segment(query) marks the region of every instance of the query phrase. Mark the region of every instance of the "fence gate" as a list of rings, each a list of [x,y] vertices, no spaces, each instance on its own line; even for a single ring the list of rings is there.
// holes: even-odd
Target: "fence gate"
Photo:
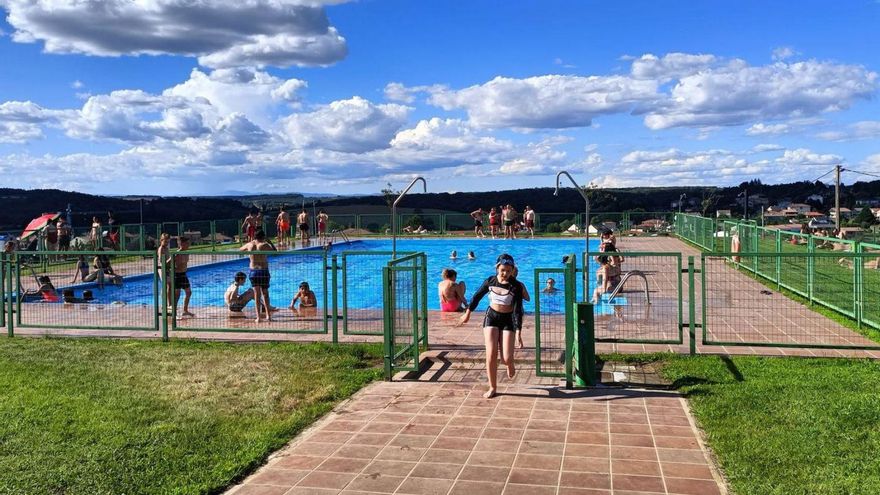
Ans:
[[[396,371],[417,371],[419,366],[420,340],[427,346],[427,303],[426,256],[422,253],[416,253],[389,261],[382,269],[383,307],[385,358],[385,378],[390,381]]]
[[[661,252],[625,252],[620,254],[623,259],[621,277],[617,288],[612,288],[612,292],[601,294],[594,305],[595,341],[610,343],[661,344],[683,345],[684,322],[683,313],[685,295],[683,291],[683,270],[681,253]],[[583,263],[588,273],[589,286],[584,298],[589,301],[596,283],[595,271],[600,267],[600,261],[609,255],[604,252],[586,252]]]
[[[566,377],[569,382],[572,374],[572,348],[574,321],[574,307],[577,291],[576,256],[569,254],[562,268],[536,268],[534,280],[535,316],[535,357],[536,375],[546,377]],[[545,291],[548,279],[554,279],[556,291]]]
[[[388,302],[379,298],[384,294],[378,289],[385,286],[383,280],[383,269],[392,257],[392,251],[343,251],[341,255],[341,286],[337,285],[335,293],[341,294],[342,327],[344,335],[360,335],[383,336],[385,324],[383,305]],[[364,294],[371,294],[375,296],[375,300],[367,301],[356,301]],[[409,252],[397,252],[399,256],[408,256],[415,253]]]

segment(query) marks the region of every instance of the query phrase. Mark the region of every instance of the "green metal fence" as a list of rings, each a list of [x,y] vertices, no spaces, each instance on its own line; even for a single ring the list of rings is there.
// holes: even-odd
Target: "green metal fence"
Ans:
[[[716,225],[713,219],[703,217],[695,215],[679,213],[675,215],[675,231],[678,236],[710,252],[716,250]]]
[[[572,355],[574,343],[574,329],[575,319],[573,308],[577,295],[577,277],[576,256],[569,254],[562,268],[536,268],[534,292],[535,300],[535,342],[536,376],[565,377],[569,384],[572,379]],[[552,278],[557,291],[546,291],[547,281]]]
[[[588,295],[591,300],[595,297],[594,312],[596,342],[656,344],[683,344],[684,306],[682,253],[660,252],[624,252],[614,258],[621,271],[619,284],[610,286],[610,292],[603,293],[600,289]],[[609,256],[604,252],[585,252],[583,256],[585,266],[592,266],[597,273],[600,268],[599,258]],[[590,285],[593,290],[600,284],[595,272],[591,275],[593,281]]]
[[[390,381],[394,373],[400,371],[417,371],[419,366],[420,341],[427,343],[426,275],[426,257],[421,252],[390,260],[382,269],[383,305],[385,356],[385,378]]]

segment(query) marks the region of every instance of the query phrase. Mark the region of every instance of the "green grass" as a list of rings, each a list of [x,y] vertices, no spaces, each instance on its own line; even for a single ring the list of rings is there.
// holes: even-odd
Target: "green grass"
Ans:
[[[880,362],[864,360],[742,357],[724,358],[704,356],[694,358],[672,356],[664,358],[662,373],[686,394],[694,413],[735,492],[739,494],[880,494]]]
[[[379,346],[357,345],[335,346],[316,344],[249,344],[59,339],[0,339],[0,470],[0,493],[58,494],[179,493],[215,493],[261,464],[267,456],[342,400],[381,375]]]

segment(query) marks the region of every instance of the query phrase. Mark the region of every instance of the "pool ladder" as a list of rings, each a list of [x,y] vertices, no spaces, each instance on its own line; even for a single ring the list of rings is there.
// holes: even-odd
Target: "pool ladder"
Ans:
[[[607,300],[610,303],[622,290],[625,284],[631,276],[641,277],[644,282],[644,289],[647,304],[651,304],[647,278],[643,272],[639,270],[632,270],[625,273],[617,286],[611,293]]]

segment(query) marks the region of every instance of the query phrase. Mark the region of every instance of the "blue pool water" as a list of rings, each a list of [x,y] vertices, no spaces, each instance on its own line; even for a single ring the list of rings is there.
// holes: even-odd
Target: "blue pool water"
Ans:
[[[514,257],[519,268],[519,279],[525,284],[530,293],[534,292],[534,268],[563,268],[562,257],[573,252],[577,255],[579,268],[584,245],[584,238],[547,240],[543,239],[493,240],[466,238],[451,239],[404,239],[397,242],[397,252],[420,251],[427,255],[428,295],[428,308],[438,310],[439,304],[436,287],[444,268],[454,268],[458,273],[458,281],[466,281],[468,298],[493,271],[497,255],[508,253]],[[321,268],[320,256],[278,256],[269,258],[272,275],[270,294],[274,306],[288,305],[302,278],[308,278],[312,289],[316,292],[319,305],[323,307],[324,295],[320,278]],[[224,292],[236,271],[247,271],[247,258],[192,268],[187,272],[193,288],[191,306],[222,306]],[[347,296],[347,305],[352,308],[378,308],[382,306],[381,269],[358,270],[354,268],[348,277],[356,277],[349,285],[351,291]],[[108,303],[118,301],[128,304],[153,305],[153,277],[135,277],[126,280],[122,287],[108,286],[103,289],[92,288],[98,302]],[[366,240],[333,247],[331,253],[341,255],[343,251],[391,251],[391,240]],[[563,296],[561,290],[553,295],[542,294],[542,309],[553,312],[562,310]],[[525,311],[534,311],[534,294],[532,302],[526,303]],[[467,260],[468,251],[474,251],[476,260]],[[457,250],[458,259],[450,259],[450,252]],[[598,240],[592,240],[592,250],[598,249]],[[485,298],[480,307],[486,307]],[[578,283],[578,295],[582,289]]]

